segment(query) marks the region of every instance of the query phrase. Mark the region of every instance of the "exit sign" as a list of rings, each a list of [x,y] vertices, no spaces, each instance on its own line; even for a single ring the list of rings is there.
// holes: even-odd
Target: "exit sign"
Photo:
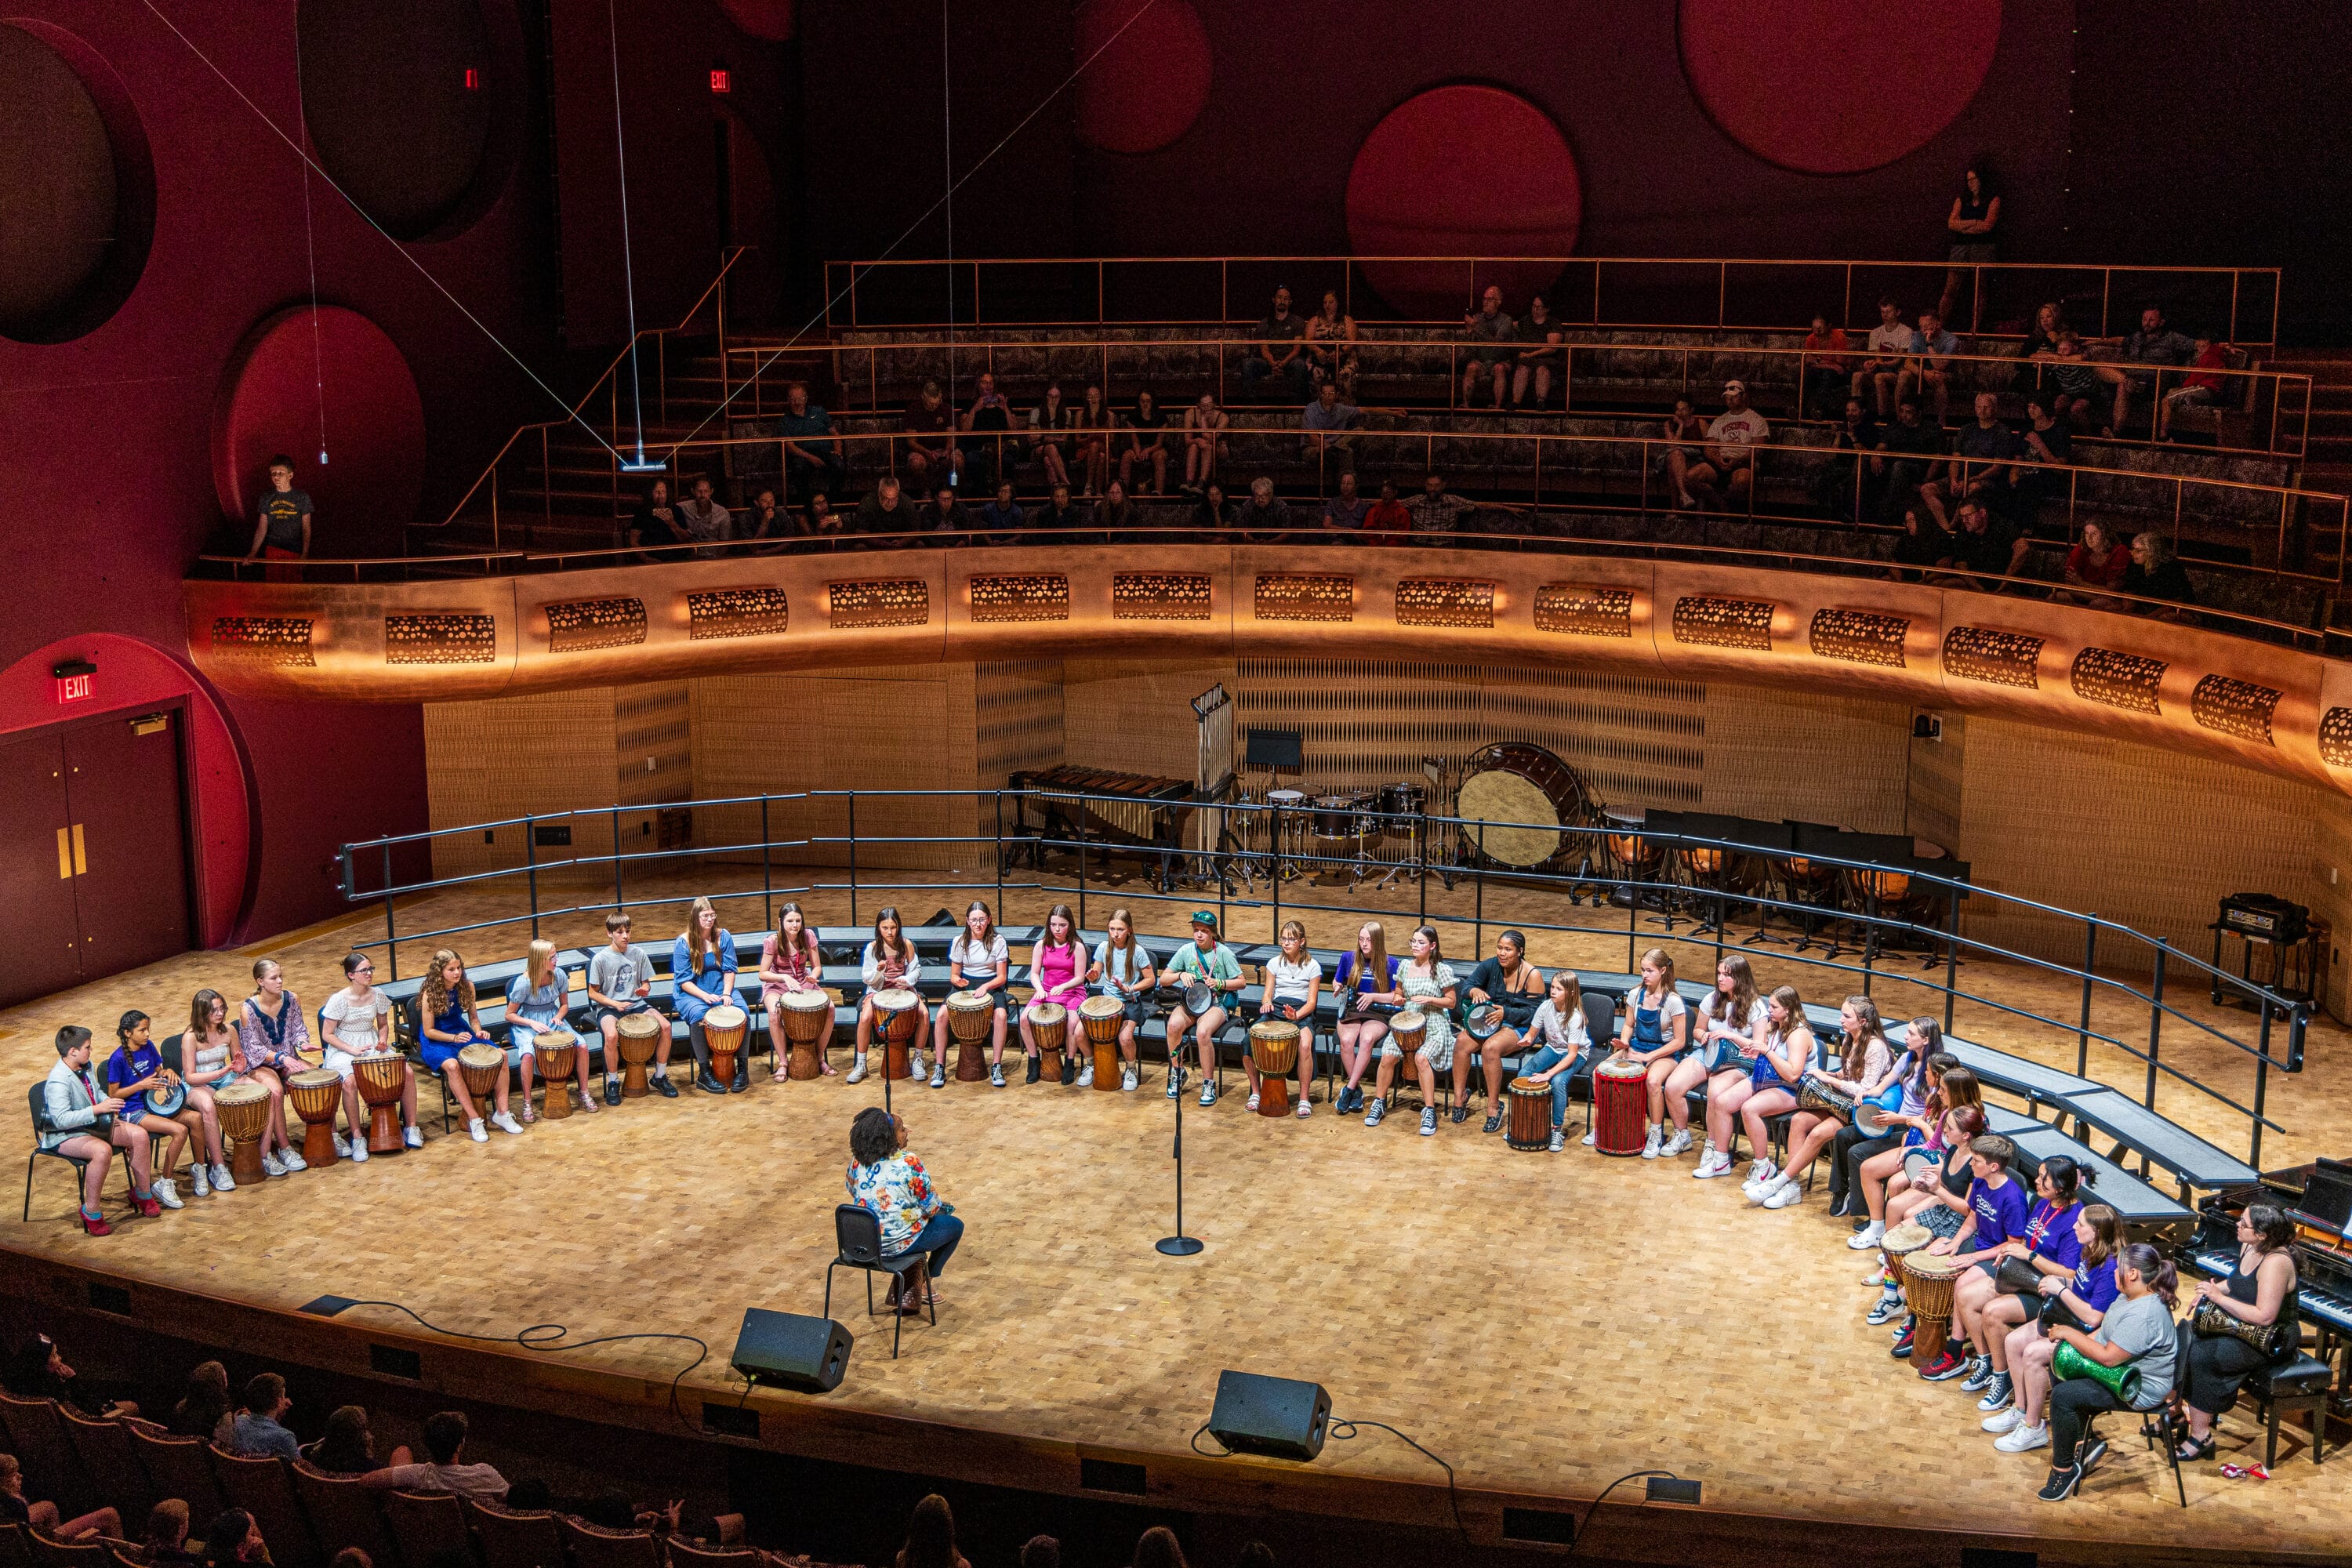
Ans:
[[[62,705],[89,700],[94,697],[95,666],[88,661],[77,660],[54,666],[53,672],[56,679],[58,701]]]
[[[731,90],[731,73],[726,67],[713,67],[709,73],[709,89],[714,94],[729,94]]]

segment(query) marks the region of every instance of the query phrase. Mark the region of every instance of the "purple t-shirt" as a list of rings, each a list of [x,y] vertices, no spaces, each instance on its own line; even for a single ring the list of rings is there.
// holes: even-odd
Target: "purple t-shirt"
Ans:
[[[2104,1313],[2118,1296],[2119,1289],[2116,1278],[2116,1261],[2112,1257],[2095,1266],[2078,1263],[2071,1288],[2074,1295],[2088,1307]]]
[[[2010,1239],[2022,1239],[2028,1202],[2021,1184],[2011,1177],[1997,1189],[1980,1178],[1971,1182],[1969,1201],[1976,1218],[1975,1231],[1967,1249],[1972,1252],[1986,1250]]]
[[[1388,992],[1395,989],[1400,960],[1394,955],[1387,956],[1385,983],[1375,984],[1370,973],[1357,973],[1357,965],[1360,954],[1352,949],[1340,956],[1334,979],[1334,990],[1343,994],[1355,991]]]
[[[2074,1270],[2081,1266],[2082,1244],[2075,1231],[2075,1221],[2079,1214],[2080,1205],[2057,1205],[2043,1200],[2035,1205],[2023,1237],[2033,1255]]]

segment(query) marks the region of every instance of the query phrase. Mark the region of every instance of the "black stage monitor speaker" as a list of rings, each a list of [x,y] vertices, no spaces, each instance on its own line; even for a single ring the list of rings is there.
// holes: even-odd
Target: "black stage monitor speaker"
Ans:
[[[842,1382],[854,1341],[843,1324],[829,1319],[751,1309],[745,1314],[732,1357],[733,1368],[756,1382],[812,1393],[830,1392]]]
[[[1209,1430],[1228,1450],[1303,1460],[1315,1459],[1323,1446],[1329,1419],[1330,1397],[1320,1384],[1225,1370],[1221,1372]]]

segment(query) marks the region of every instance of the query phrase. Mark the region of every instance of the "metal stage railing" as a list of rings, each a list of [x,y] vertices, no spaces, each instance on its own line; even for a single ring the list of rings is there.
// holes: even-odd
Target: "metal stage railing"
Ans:
[[[2300,1071],[2311,1004],[2252,982],[2126,925],[2003,891],[2002,903],[2071,924],[2083,934],[2080,967],[1967,935],[1959,919],[1969,883],[1907,863],[1903,895],[1881,900],[1885,864],[1622,826],[1566,826],[1402,813],[1354,813],[1412,845],[1412,898],[1375,904],[1284,899],[1286,877],[1358,867],[1360,855],[1317,851],[1296,831],[1314,808],[1255,803],[1196,803],[1206,842],[1145,847],[1030,831],[1026,807],[1082,801],[1134,805],[1133,799],[1057,789],[805,791],[551,812],[345,844],[338,855],[345,900],[382,904],[384,937],[355,945],[385,948],[395,981],[400,946],[528,921],[534,939],[546,920],[597,911],[758,898],[771,927],[778,897],[846,892],[852,925],[877,894],[993,890],[1001,918],[1006,893],[1074,892],[1082,929],[1108,853],[1160,855],[1159,886],[1119,885],[1117,901],[1204,906],[1213,889],[1223,931],[1234,910],[1265,911],[1271,931],[1287,910],[1472,925],[1474,952],[1484,953],[1488,923],[1561,935],[1624,937],[1629,972],[1644,943],[1696,945],[1719,955],[1766,939],[1774,916],[1801,931],[1803,941],[1774,959],[1846,977],[1866,996],[1885,978],[1940,994],[1948,1030],[1961,1001],[2076,1042],[2076,1077],[2087,1077],[2093,1044],[2120,1051],[2145,1068],[2139,1101],[2153,1112],[2160,1080],[2182,1087],[2247,1121],[2250,1164],[2259,1167],[2263,1131],[2284,1131],[2264,1112],[2271,1070]],[[656,811],[758,810],[758,838],[625,851],[623,822]],[[2079,1015],[2067,1020],[1959,985],[1963,953],[2078,982]],[[505,828],[521,828],[520,862],[451,876],[400,880],[394,866],[446,837],[468,843]],[[940,881],[873,875],[874,851],[958,844],[992,847],[993,879]],[[490,918],[401,932],[400,901],[435,892],[497,885],[520,894],[516,907]],[[859,834],[858,803],[969,802],[974,832]],[[2228,1047],[2252,1063],[2252,1090],[2241,1099],[2163,1058],[2167,1026]],[[1485,861],[1469,847],[1508,830],[1559,835],[1559,849],[1530,870]],[[2167,995],[2182,983],[2256,1013],[2251,1041],[2186,1012]],[[1488,916],[1489,887],[1565,894],[1568,921]],[[775,807],[837,802],[845,831],[778,837],[772,829]],[[846,879],[777,884],[778,851],[845,857]],[[562,827],[566,844],[587,824],[610,833],[610,852],[541,858],[541,827]],[[2101,998],[2147,1012],[2146,1046],[2093,1026],[2094,1002]],[[692,891],[630,895],[630,876],[686,864],[708,873]],[[1748,871],[1739,885],[1687,871],[1690,850],[1712,850]],[[1471,885],[1471,910],[1430,910],[1431,879]],[[544,903],[550,879],[573,884],[584,874],[601,889],[588,901]],[[760,858],[758,883],[728,889],[713,879],[726,862]],[[1042,880],[1045,851],[1075,853],[1075,879]],[[1906,974],[1889,964],[1903,943],[1922,968]],[[2113,969],[2149,974],[2147,987],[2097,970],[2103,956]],[[1026,852],[1034,879],[1008,879],[1013,859]],[[1734,910],[1755,920],[1757,937],[1744,937],[1730,924]],[[2284,1025],[2286,1054],[2273,1054],[2274,1031]]]

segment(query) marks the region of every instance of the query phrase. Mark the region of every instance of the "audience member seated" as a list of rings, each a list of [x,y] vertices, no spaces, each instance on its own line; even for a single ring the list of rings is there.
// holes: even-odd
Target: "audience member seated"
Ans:
[[[1195,492],[1199,497],[1189,520],[1192,527],[1222,531],[1226,526],[1233,509],[1222,484],[1213,481]]]
[[[2124,574],[2121,588],[2126,593],[2145,599],[2163,601],[2162,605],[2134,604],[2134,612],[2161,619],[2194,624],[2196,618],[2189,607],[2197,603],[2194,589],[2184,567],[2173,554],[2168,542],[2153,531],[2143,531],[2135,537],[2130,547],[2130,563]]]
[[[686,536],[680,525],[677,508],[673,504],[667,481],[656,479],[649,486],[639,504],[631,516],[626,528],[626,542],[633,548],[647,548],[680,542]]]
[[[1118,456],[1119,482],[1132,494],[1164,495],[1167,490],[1170,437],[1167,415],[1160,409],[1157,399],[1148,391],[1139,392],[1135,407],[1126,416],[1112,441]],[[1150,484],[1148,492],[1135,489],[1135,469],[1148,465]]]
[[[1101,495],[1108,478],[1110,440],[1118,421],[1108,406],[1102,386],[1089,383],[1076,414],[1076,458],[1084,476],[1082,499],[1092,500]]]
[[[1307,404],[1301,414],[1301,429],[1307,433],[1306,455],[1320,463],[1327,452],[1336,454],[1341,467],[1352,467],[1354,439],[1351,434],[1360,421],[1361,410],[1350,403],[1341,402],[1336,383],[1326,381],[1317,387],[1315,399]]]
[[[1360,531],[1365,528],[1370,507],[1359,493],[1359,483],[1355,472],[1350,468],[1342,471],[1339,476],[1336,492],[1323,501],[1318,513],[1320,527],[1328,530]]]
[[[1763,416],[1748,405],[1746,383],[1733,378],[1724,384],[1725,411],[1707,425],[1707,444],[1699,462],[1689,464],[1675,452],[1669,455],[1669,474],[1675,484],[1677,506],[1716,511],[1729,510],[1752,494],[1754,447],[1767,441],[1770,429]]]
[[[411,1452],[405,1446],[395,1447],[387,1459],[378,1459],[374,1453],[373,1436],[365,1409],[357,1405],[343,1405],[331,1413],[321,1438],[301,1449],[301,1456],[315,1468],[330,1476],[352,1477],[369,1474],[388,1465],[404,1466],[412,1463]]]
[[[2064,329],[2062,308],[2056,301],[2050,301],[2038,306],[2032,325],[2017,351],[2019,357],[2037,366],[2032,384],[2033,390],[2042,390],[2045,385],[2045,373],[2042,369],[2055,353],[2060,334]]]
[[[795,381],[787,387],[787,410],[775,419],[783,454],[785,495],[789,497],[797,480],[807,493],[821,491],[830,496],[840,491],[845,472],[827,411],[811,402],[806,384]]]
[[[1961,545],[1954,528],[1924,516],[1921,509],[1915,506],[1905,510],[1901,531],[1895,541],[1891,559],[1896,568],[1887,574],[1896,581],[1919,581],[1927,572],[1954,565]]]
[[[958,501],[955,489],[942,483],[935,489],[932,500],[924,507],[919,517],[918,527],[923,531],[950,533],[970,533],[976,524],[971,513]]]
[[[1548,300],[1540,294],[1531,297],[1528,315],[1520,320],[1514,338],[1525,346],[1518,351],[1512,374],[1511,403],[1514,409],[1529,405],[1528,395],[1532,383],[1534,395],[1531,405],[1539,410],[1546,406],[1556,370],[1564,372],[1566,354],[1563,329],[1549,317]]]
[[[2095,400],[2102,382],[2101,367],[2091,360],[2084,341],[2070,327],[2060,327],[2054,347],[2047,356],[2045,374],[2050,388],[2052,412],[2067,427],[2076,432],[2091,430],[2100,409]]]
[[[1027,522],[1027,513],[1014,500],[1014,484],[1008,479],[998,483],[993,500],[980,508],[977,515],[980,525],[993,532],[1010,536],[1023,529]],[[1055,487],[1056,496],[1067,496],[1066,483]]]
[[[2039,394],[2027,401],[2028,425],[2020,437],[2020,457],[2041,467],[2012,468],[2007,509],[2023,523],[2030,525],[2044,502],[2062,499],[2068,493],[2069,480],[2065,474],[2056,470],[2073,464],[2072,434],[2057,418],[2051,399]]]
[[[1186,414],[1183,427],[1185,463],[1183,487],[1186,492],[1197,496],[1231,454],[1225,434],[1231,424],[1230,416],[1219,407],[1213,394],[1204,393]]]
[[[1262,476],[1252,480],[1248,498],[1239,503],[1234,513],[1234,526],[1244,531],[1245,541],[1253,542],[1274,542],[1294,527],[1295,520],[1289,505],[1275,495],[1272,480]]]
[[[246,1565],[268,1565],[270,1562],[268,1547],[256,1520],[246,1510],[231,1508],[215,1516],[206,1528],[202,1563],[205,1568],[242,1568]]]
[[[2006,465],[2022,454],[2022,444],[1997,415],[1998,398],[1993,393],[1980,392],[1973,398],[1974,420],[1952,437],[1953,460],[1944,463],[1942,477],[1924,482],[1919,494],[1940,523],[1946,515],[1946,501],[1981,497],[1990,506],[1994,496],[2013,486],[2018,470]]]
[[[54,1342],[45,1333],[36,1331],[16,1345],[5,1367],[5,1385],[10,1394],[24,1399],[49,1399],[93,1418],[110,1415],[137,1415],[137,1404],[110,1398],[103,1391],[89,1384],[66,1363]]]
[[[1398,484],[1393,478],[1384,478],[1381,483],[1378,499],[1366,512],[1363,524],[1368,542],[1379,546],[1402,545],[1413,524],[1413,512],[1399,497]]]
[[[1189,1568],[1178,1537],[1166,1526],[1154,1526],[1144,1532],[1139,1539],[1131,1562],[1131,1568]]]
[[[1831,450],[1843,454],[1823,464],[1813,483],[1816,504],[1826,516],[1859,523],[1868,506],[1870,489],[1885,472],[1885,445],[1879,422],[1870,416],[1863,401],[1855,396],[1844,400],[1843,418],[1831,436]]]
[[[1937,427],[1948,424],[1948,401],[1951,358],[1961,350],[1958,337],[1944,329],[1938,311],[1921,311],[1916,331],[1911,335],[1908,358],[1897,381],[1897,397],[1906,390],[1916,394],[1924,389],[1932,391]]]
[[[2167,325],[2163,310],[2151,306],[2142,311],[2138,330],[2126,336],[2103,340],[2100,346],[2119,349],[2124,364],[2100,363],[2095,366],[2096,375],[2115,387],[2112,415],[2102,434],[2112,437],[2126,428],[2130,401],[2135,395],[2146,396],[2154,393],[2158,380],[2155,367],[2189,365],[2197,352],[2196,342]]]
[[[173,1408],[167,1426],[172,1436],[198,1437],[227,1447],[234,1428],[234,1407],[226,1370],[219,1361],[205,1361],[190,1372],[183,1396]]]
[[[1880,323],[1872,329],[1865,339],[1868,354],[1853,377],[1850,390],[1853,396],[1863,399],[1867,393],[1874,401],[1876,416],[1884,423],[1893,413],[1896,390],[1914,333],[1901,320],[1901,306],[1890,297],[1879,301]]]
[[[150,1510],[142,1541],[138,1544],[140,1560],[150,1568],[195,1568],[201,1559],[186,1549],[191,1525],[189,1506],[184,1500],[171,1498],[156,1502]]]
[[[1935,465],[1934,459],[1945,449],[1941,430],[1922,420],[1916,395],[1906,394],[1897,400],[1897,416],[1893,424],[1881,426],[1880,443],[1887,454],[1882,520],[1891,521],[1900,510],[1914,504]]]
[[[935,1492],[921,1499],[910,1515],[906,1541],[895,1558],[896,1568],[971,1568],[958,1548],[953,1514],[946,1500]]]
[[[1654,450],[1652,470],[1665,482],[1674,505],[1686,509],[1696,507],[1682,486],[1681,477],[1702,455],[1707,420],[1696,413],[1692,400],[1686,395],[1675,397],[1671,413],[1661,423],[1660,435],[1666,445]]]
[[[1318,312],[1307,320],[1305,336],[1313,375],[1318,383],[1335,382],[1342,399],[1353,402],[1358,364],[1356,344],[1360,336],[1354,318],[1343,313],[1337,291],[1326,290]]]
[[[467,1432],[467,1419],[462,1412],[444,1411],[428,1417],[424,1426],[425,1462],[390,1463],[356,1478],[365,1486],[385,1489],[451,1493],[486,1502],[501,1503],[509,1494],[509,1484],[495,1468],[486,1463],[466,1463],[462,1456]]]
[[[1077,427],[1077,411],[1066,403],[1058,383],[1048,384],[1040,404],[1031,409],[1026,419],[1030,446],[1041,462],[1049,484],[1060,488],[1069,487],[1068,447]]]
[[[845,521],[842,514],[835,510],[827,495],[820,491],[811,496],[795,526],[800,536],[817,541],[831,541],[839,539],[845,531]]]
[[[903,497],[899,479],[887,476],[878,480],[874,489],[860,502],[855,517],[855,531],[858,535],[870,537],[912,533],[928,525],[918,521],[914,504]],[[954,493],[952,487],[941,487],[951,498]]]
[[[1444,476],[1433,472],[1424,477],[1423,493],[1407,505],[1412,531],[1416,534],[1451,535],[1456,531],[1468,507],[1448,492]]]
[[[1069,485],[1065,481],[1055,485],[1051,489],[1047,504],[1038,509],[1030,519],[1031,526],[1037,529],[1073,531],[1087,527],[1091,520],[1088,509],[1073,501]]]
[[[1502,291],[1492,284],[1484,290],[1479,309],[1464,314],[1464,335],[1475,345],[1466,349],[1462,384],[1462,407],[1471,407],[1473,394],[1491,374],[1491,406],[1499,409],[1506,405],[1514,363],[1501,346],[1512,343],[1517,336],[1514,319],[1502,310]]]
[[[993,373],[982,372],[977,379],[974,400],[962,416],[961,428],[971,438],[964,444],[965,463],[972,471],[972,483],[991,487],[1008,467],[1008,437],[1013,424],[1011,402],[998,391]],[[935,491],[938,487],[938,476],[930,476]]]
[[[2132,558],[2129,547],[2112,539],[2105,524],[2095,519],[2084,521],[2080,540],[2069,551],[2062,572],[2067,587],[2052,593],[2051,601],[2128,613],[2132,607],[2126,602],[2091,590],[2122,588]]]
[[[1097,508],[1093,521],[1095,528],[1106,536],[1106,542],[1112,542],[1141,523],[1142,520],[1128,495],[1124,482],[1114,479],[1105,488],[1103,500]]]
[[[1017,1568],[1061,1568],[1062,1557],[1060,1543],[1055,1537],[1040,1533],[1031,1538],[1021,1546],[1017,1560]]]
[[[1302,342],[1306,329],[1305,321],[1292,312],[1292,296],[1287,287],[1276,289],[1271,314],[1260,321],[1252,342],[1253,352],[1244,358],[1240,371],[1245,385],[1254,391],[1259,382],[1277,374],[1286,378],[1297,399],[1305,400],[1312,385],[1311,363]]]
[[[711,480],[706,476],[697,475],[691,482],[691,499],[677,509],[680,525],[688,541],[698,544],[727,542],[734,537],[731,515],[727,508],[714,500]]]
[[[1827,316],[1817,313],[1801,344],[1803,371],[1797,413],[1799,419],[1807,418],[1811,408],[1834,409],[1840,395],[1851,387],[1853,374],[1848,355],[1849,340],[1843,327],[1831,327]]]
[[[272,1456],[291,1461],[300,1457],[296,1435],[281,1424],[280,1417],[292,1409],[292,1401],[286,1395],[284,1379],[278,1373],[267,1372],[256,1374],[246,1386],[233,1426],[228,1447],[232,1452],[244,1457]]]
[[[2030,539],[1977,499],[1962,501],[1957,512],[1952,565],[1983,576],[1948,575],[1928,579],[1934,584],[1991,593],[2011,591],[2013,585],[1997,579],[2020,576],[2031,545]]]
[[[0,1454],[0,1522],[37,1528],[53,1539],[69,1542],[98,1536],[120,1538],[122,1532],[119,1516],[113,1508],[102,1508],[69,1520],[61,1518],[57,1503],[48,1500],[28,1501],[25,1496],[20,1461],[13,1454]]]
[[[927,479],[934,466],[941,466],[951,478],[962,467],[963,454],[954,440],[956,419],[954,410],[946,401],[937,380],[925,380],[917,399],[909,404],[902,418],[901,461],[919,487]]]
[[[2156,437],[2159,441],[2170,441],[2171,420],[2181,410],[2212,408],[2223,391],[2223,372],[2229,368],[2231,353],[2230,344],[2201,336],[2194,341],[2193,372],[2182,379],[2180,384],[2166,389],[2158,405]]]

